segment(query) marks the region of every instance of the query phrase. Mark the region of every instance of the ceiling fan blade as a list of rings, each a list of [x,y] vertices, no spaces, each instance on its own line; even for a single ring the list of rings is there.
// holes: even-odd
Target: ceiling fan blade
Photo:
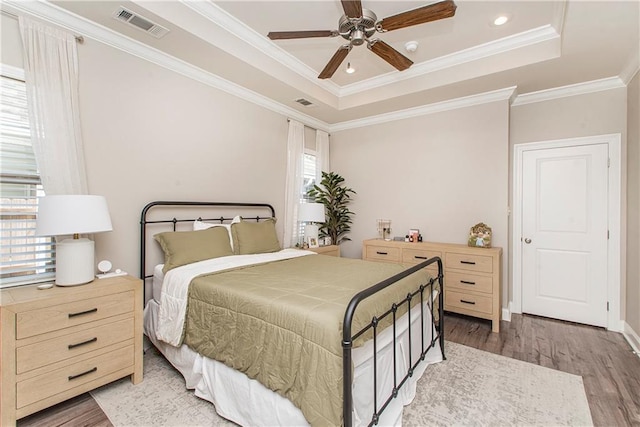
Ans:
[[[267,36],[270,40],[289,39],[307,38],[316,37],[333,37],[339,35],[337,31],[325,30],[312,30],[310,31],[293,31],[273,32],[269,32]]]
[[[352,18],[359,18],[363,16],[361,0],[341,0],[344,12],[347,17]]]
[[[336,52],[319,75],[318,78],[323,79],[331,78],[350,51],[352,47],[351,45],[342,45]]]
[[[377,39],[369,43],[367,47],[373,52],[381,58],[400,71],[408,69],[414,62],[409,59],[388,44],[381,40]]]
[[[457,7],[453,0],[447,0],[432,4],[405,12],[389,17],[382,19],[377,25],[378,31],[390,31],[407,27],[424,23],[438,20],[454,16]]]

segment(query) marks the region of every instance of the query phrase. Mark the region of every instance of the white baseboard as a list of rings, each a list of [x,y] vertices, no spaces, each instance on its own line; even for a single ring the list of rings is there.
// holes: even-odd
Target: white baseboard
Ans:
[[[625,321],[624,326],[623,335],[634,351],[639,358],[640,356],[640,337],[637,332],[632,329],[630,325],[629,326]]]
[[[509,305],[508,308],[502,308],[502,313],[501,320],[508,321],[510,322],[511,320],[511,304],[509,301]]]

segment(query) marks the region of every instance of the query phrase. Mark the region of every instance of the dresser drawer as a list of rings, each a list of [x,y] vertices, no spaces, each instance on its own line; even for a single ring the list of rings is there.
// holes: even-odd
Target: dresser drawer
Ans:
[[[488,314],[492,314],[493,310],[493,306],[491,297],[480,296],[449,290],[445,286],[445,309],[449,311],[449,308],[461,308],[467,310]],[[453,309],[452,311],[457,311]]]
[[[80,361],[56,370],[21,381],[16,384],[16,405],[18,409],[46,398],[55,395],[130,366],[133,373],[134,357],[134,348],[132,343],[131,345],[85,360]]]
[[[372,246],[367,246],[366,249],[365,259],[375,261],[391,262],[395,262],[400,263],[402,258],[401,257],[401,249],[396,247]]]
[[[60,361],[123,341],[134,338],[134,327],[133,316],[131,318],[95,327],[90,323],[86,324],[86,330],[79,331],[68,335],[60,336],[17,348],[16,355],[16,374],[25,372]]]
[[[467,254],[451,252],[446,252],[445,269],[452,268],[480,272],[492,273],[493,269],[493,260],[491,256],[480,255],[476,254]]]
[[[128,291],[64,304],[56,305],[37,310],[28,311],[17,314],[16,338],[20,339],[69,327],[133,311],[134,298],[133,291]]]
[[[434,257],[441,257],[441,252],[427,250],[421,249],[408,249],[404,248],[406,249],[402,249],[402,262],[406,264],[418,264]],[[435,263],[426,268],[437,272],[437,263]]]
[[[463,291],[470,290],[491,294],[493,293],[493,278],[490,276],[482,276],[465,273],[461,273],[449,271],[445,273],[445,289],[453,288],[458,289]]]

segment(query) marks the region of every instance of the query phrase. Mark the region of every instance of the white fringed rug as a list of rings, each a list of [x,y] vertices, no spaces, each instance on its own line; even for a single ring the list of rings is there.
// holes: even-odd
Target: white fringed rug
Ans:
[[[498,425],[503,426],[558,426],[563,425],[580,426],[593,425],[581,377],[478,350],[450,342],[446,342],[446,361],[429,366],[419,383],[416,397],[412,404],[404,409],[404,426]],[[91,393],[115,427],[144,426],[223,426],[234,425],[216,414],[212,404],[196,397],[191,390],[185,390],[183,377],[153,347],[144,355],[144,381],[133,387],[128,377],[100,388]]]

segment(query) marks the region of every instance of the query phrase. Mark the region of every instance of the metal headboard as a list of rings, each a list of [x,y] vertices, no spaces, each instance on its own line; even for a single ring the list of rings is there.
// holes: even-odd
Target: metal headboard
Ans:
[[[176,231],[177,224],[191,222],[198,220],[210,222],[225,223],[231,222],[236,215],[241,215],[244,220],[253,220],[257,221],[264,220],[275,217],[275,210],[272,205],[263,203],[219,202],[182,201],[154,201],[147,204],[141,211],[140,226],[140,267],[139,276],[143,281],[154,276],[146,273],[147,241],[147,226],[151,224],[170,224],[169,230]],[[181,216],[175,213],[176,208],[213,208],[213,211],[225,212],[227,213],[234,210],[239,212],[231,216],[222,215],[218,217],[189,216],[189,213],[193,214],[193,210],[188,209],[180,212]],[[157,211],[161,209],[168,213],[164,217],[160,214],[158,219],[148,219],[149,214],[154,209]],[[253,216],[254,211],[257,215]]]

